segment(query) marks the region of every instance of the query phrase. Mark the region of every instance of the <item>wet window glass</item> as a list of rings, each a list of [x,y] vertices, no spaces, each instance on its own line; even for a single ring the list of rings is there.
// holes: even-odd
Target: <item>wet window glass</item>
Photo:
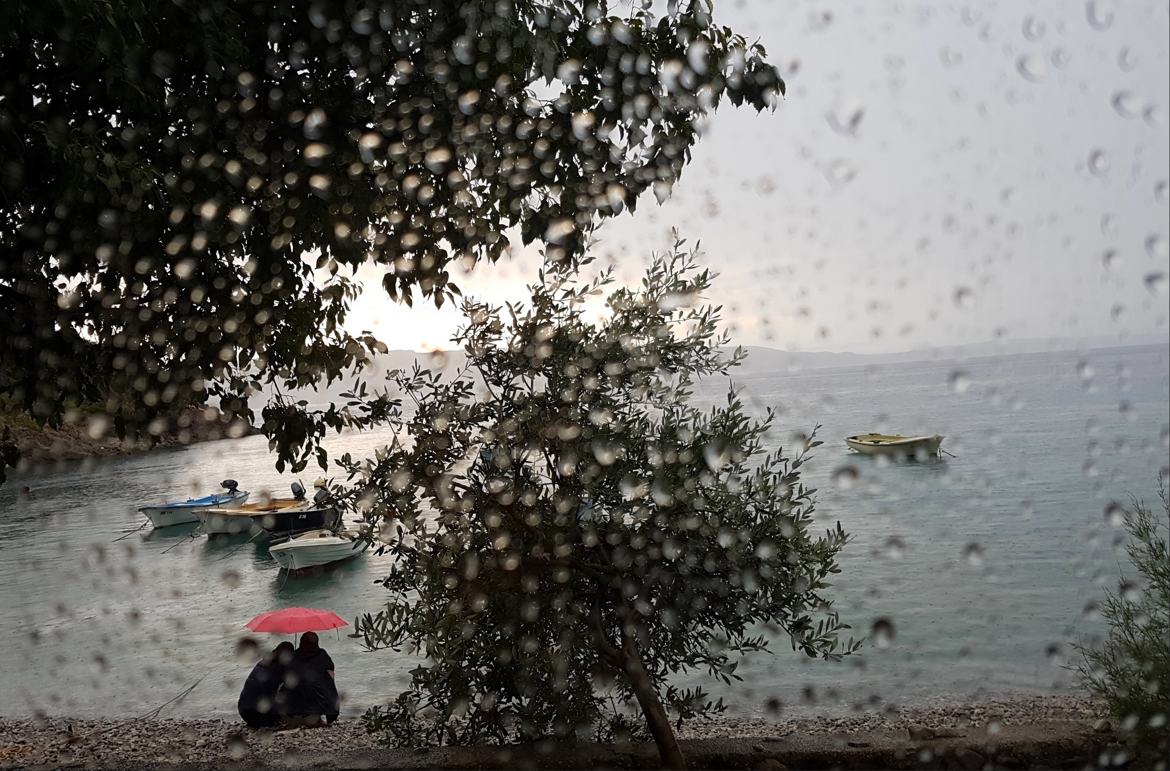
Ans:
[[[827,765],[1165,767],[1170,682],[1167,476],[1170,472],[1168,14],[1160,2],[921,3],[596,0],[389,0],[100,4],[19,1],[0,12],[0,616],[10,636],[0,651],[0,765],[280,764],[291,758],[370,765],[553,765],[570,745],[582,764],[773,768]]]

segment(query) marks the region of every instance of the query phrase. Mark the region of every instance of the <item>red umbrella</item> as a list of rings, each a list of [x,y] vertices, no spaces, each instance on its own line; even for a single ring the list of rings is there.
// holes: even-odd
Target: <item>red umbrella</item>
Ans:
[[[332,629],[346,626],[347,622],[331,611],[309,608],[293,607],[280,610],[266,612],[258,615],[246,624],[247,628],[255,632],[291,634]]]

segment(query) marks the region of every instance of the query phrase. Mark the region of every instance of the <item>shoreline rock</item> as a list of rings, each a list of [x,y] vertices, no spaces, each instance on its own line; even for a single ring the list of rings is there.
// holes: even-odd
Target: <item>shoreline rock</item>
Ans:
[[[1103,713],[1095,703],[1081,696],[1033,697],[829,717],[724,719],[685,727],[679,735],[694,767],[752,768],[809,767],[876,768],[893,766],[927,768],[969,768],[1084,767],[1114,745],[1117,737],[1094,728]],[[652,744],[577,744],[570,750],[554,744],[518,747],[384,748],[354,720],[344,720],[329,728],[251,731],[238,721],[134,718],[95,720],[52,718],[0,718],[0,768],[74,766],[88,768],[138,767],[207,769],[254,768],[495,768],[518,767],[579,768],[651,768],[658,762]]]
[[[215,407],[192,407],[180,417],[177,430],[169,431],[149,440],[121,440],[110,434],[107,419],[96,416],[56,428],[39,425],[25,414],[0,410],[0,438],[7,430],[11,441],[20,453],[17,472],[28,472],[38,467],[62,462],[130,455],[157,449],[179,448],[192,444],[229,438],[240,438],[261,433],[258,429],[241,421],[229,421]]]

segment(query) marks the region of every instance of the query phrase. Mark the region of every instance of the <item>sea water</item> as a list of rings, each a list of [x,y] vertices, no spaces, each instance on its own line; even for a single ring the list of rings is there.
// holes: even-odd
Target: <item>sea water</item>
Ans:
[[[817,526],[841,522],[853,538],[840,559],[842,571],[829,593],[855,634],[871,638],[861,654],[838,662],[815,661],[794,653],[783,634],[773,639],[773,652],[750,655],[737,671],[744,681],[728,688],[696,675],[683,680],[706,684],[736,712],[760,713],[781,703],[788,714],[1075,690],[1073,643],[1091,640],[1103,630],[1094,605],[1125,571],[1121,531],[1104,510],[1134,494],[1156,504],[1157,476],[1166,468],[1170,397],[1166,348],[1146,347],[771,373],[748,371],[736,380],[753,411],[775,406],[780,416],[769,443],[793,449],[817,422],[823,445],[804,469],[806,483],[817,489]],[[390,568],[388,556],[367,555],[305,577],[282,574],[262,546],[240,538],[209,540],[183,527],[124,535],[142,522],[138,505],[210,493],[222,478],[236,478],[244,489],[284,492],[294,477],[276,475],[262,436],[118,458],[65,463],[19,475],[0,488],[0,615],[7,643],[0,647],[0,715],[132,716],[157,707],[198,681],[191,693],[163,714],[179,716],[229,716],[252,660],[235,655],[247,621],[259,612],[294,605],[328,608],[348,619],[379,609],[385,593],[375,582]],[[343,633],[322,633],[322,643],[335,661],[346,715],[391,699],[406,685],[417,658],[394,651],[367,652]],[[885,464],[847,452],[844,435],[870,431],[945,434],[944,462]],[[332,453],[373,451],[387,436],[368,433],[337,436],[327,442]],[[726,382],[701,383],[695,400],[709,405],[725,398]]]

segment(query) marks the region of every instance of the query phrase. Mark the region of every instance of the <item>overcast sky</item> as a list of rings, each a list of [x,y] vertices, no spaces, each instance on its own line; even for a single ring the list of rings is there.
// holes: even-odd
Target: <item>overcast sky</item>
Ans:
[[[735,341],[787,349],[877,352],[1008,338],[1083,337],[1121,342],[1167,335],[1168,207],[1170,48],[1165,0],[1084,3],[1075,1],[935,3],[716,1],[716,19],[750,37],[757,34],[789,82],[788,98],[773,114],[724,106],[711,121],[672,197],[662,207],[644,199],[634,216],[623,215],[602,228],[599,253],[633,281],[651,252],[664,247],[670,227],[704,246],[704,262],[721,273],[710,299],[723,303]],[[459,319],[453,309],[395,308],[372,290],[356,306],[352,326],[373,329],[394,348],[443,348]],[[458,279],[463,288],[489,300],[520,299],[539,262],[529,253]]]

